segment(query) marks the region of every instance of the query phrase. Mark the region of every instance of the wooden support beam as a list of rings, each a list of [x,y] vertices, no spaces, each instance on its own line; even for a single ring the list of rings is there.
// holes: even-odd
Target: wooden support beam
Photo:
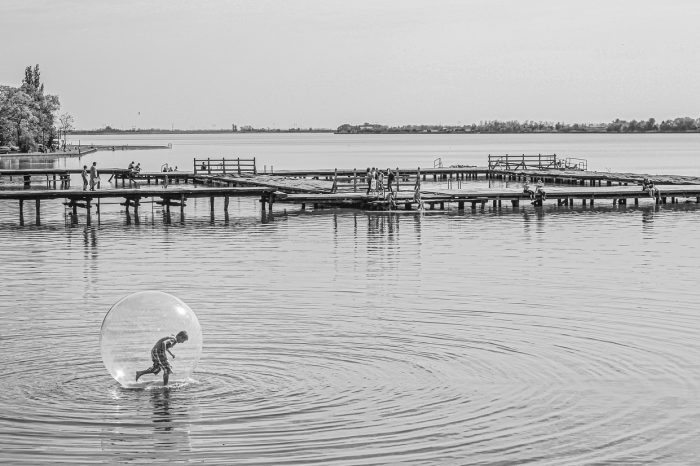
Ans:
[[[86,199],[86,221],[87,225],[91,225],[91,198],[89,197],[87,198]]]
[[[40,215],[40,199],[36,199],[36,225],[40,225],[41,224]]]
[[[19,218],[20,226],[23,226],[24,224],[24,201],[25,200],[21,199],[19,201]]]

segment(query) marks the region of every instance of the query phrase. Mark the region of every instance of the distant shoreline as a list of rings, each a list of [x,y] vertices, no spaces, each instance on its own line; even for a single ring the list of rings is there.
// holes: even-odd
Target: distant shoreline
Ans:
[[[485,134],[489,135],[524,134],[572,134],[576,135],[589,134],[605,134],[616,135],[625,134],[629,135],[650,134],[699,134],[700,130],[674,131],[645,131],[627,132],[605,131],[497,131],[490,132],[486,131],[372,131],[347,132],[328,129],[308,130],[283,130],[263,130],[241,131],[234,132],[229,130],[224,131],[210,130],[126,130],[122,131],[84,130],[71,131],[71,136],[93,135],[136,135],[140,134],[151,135],[194,134],[232,134],[236,135],[255,134],[328,134],[355,135],[384,135],[388,134],[415,135],[474,135]]]
[[[313,130],[280,129],[240,131],[222,130],[172,130],[160,129],[138,130],[118,130],[113,129],[109,130],[71,130],[70,135],[120,135],[143,134],[238,134],[261,133],[290,133],[294,134],[299,133],[334,133],[336,130],[328,129],[311,129]]]

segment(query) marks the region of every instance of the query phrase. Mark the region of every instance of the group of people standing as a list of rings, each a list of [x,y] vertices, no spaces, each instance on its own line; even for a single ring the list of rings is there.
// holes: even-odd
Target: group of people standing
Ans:
[[[83,183],[83,191],[87,190],[89,183],[90,190],[94,191],[97,186],[98,190],[100,186],[100,180],[98,170],[97,172],[96,162],[93,162],[91,166],[88,171],[88,166],[84,165],[81,175]]]
[[[393,186],[396,176],[394,172],[389,168],[384,172],[374,167],[368,168],[366,172],[367,188],[366,194],[368,195],[372,193],[381,193],[382,196],[385,196],[387,191],[393,196],[394,193]]]

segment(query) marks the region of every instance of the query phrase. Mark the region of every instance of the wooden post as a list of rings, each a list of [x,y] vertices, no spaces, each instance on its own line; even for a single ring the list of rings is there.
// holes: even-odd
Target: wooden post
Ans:
[[[214,219],[215,211],[214,213],[215,204],[215,200],[214,196],[211,196],[210,199],[210,215],[212,220]]]
[[[464,201],[458,201],[458,211],[463,211],[464,209]]]
[[[222,158],[222,163],[223,175],[226,175],[226,166],[225,157]]]
[[[185,198],[184,194],[180,194],[180,211],[181,221],[183,221],[184,217],[184,212]]]
[[[238,173],[240,176],[241,172],[240,161],[240,157],[238,157],[237,160],[237,167]]]
[[[23,210],[24,205],[24,201],[23,199],[19,199],[19,218],[20,226],[23,226],[24,224],[24,208]]]
[[[357,171],[355,167],[353,170],[353,192],[357,192]]]
[[[36,199],[35,204],[36,202],[36,225],[40,225],[40,199]]]
[[[331,189],[331,193],[336,193],[337,191],[337,168],[335,168],[334,173],[334,179],[333,184]]]
[[[209,158],[207,158],[207,172],[210,176],[211,172],[211,159]]]
[[[274,200],[274,193],[269,193],[268,205],[268,209],[269,213],[272,213]]]
[[[254,175],[257,174],[256,162],[256,158],[254,156],[253,161],[253,171]],[[272,165],[271,167],[271,174],[272,172]]]
[[[230,196],[226,195],[224,197],[224,212],[227,213],[228,213],[229,201],[229,197]]]
[[[399,169],[400,168],[396,167],[396,188],[397,194],[400,190],[400,176]]]

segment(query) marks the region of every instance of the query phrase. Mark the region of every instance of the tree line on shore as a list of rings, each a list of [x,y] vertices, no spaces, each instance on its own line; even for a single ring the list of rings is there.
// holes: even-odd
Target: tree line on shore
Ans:
[[[0,86],[0,146],[7,146],[15,148],[22,152],[29,152],[39,150],[47,150],[56,146],[58,142],[59,129],[56,125],[56,114],[60,108],[60,104],[58,96],[45,93],[38,64],[33,67],[27,65],[24,77],[19,87],[5,86]],[[72,119],[70,115],[65,114],[60,117],[61,124],[64,128],[72,126]]]
[[[616,119],[609,123],[572,123],[537,121],[526,120],[522,122],[515,120],[497,120],[483,121],[469,125],[412,125],[394,126],[366,123],[359,125],[343,124],[334,132],[342,134],[383,133],[528,133],[618,133],[675,132],[700,132],[700,118],[681,117],[665,120],[659,123],[653,118],[646,120],[626,120]]]

